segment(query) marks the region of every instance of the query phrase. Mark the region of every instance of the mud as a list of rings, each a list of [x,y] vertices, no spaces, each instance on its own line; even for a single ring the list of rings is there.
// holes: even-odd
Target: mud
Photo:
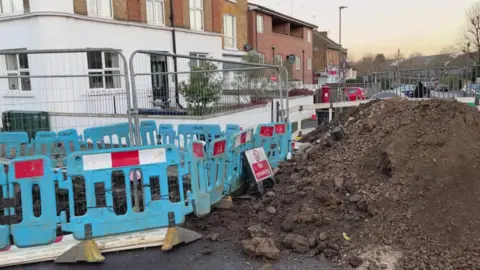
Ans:
[[[276,178],[278,182],[269,195],[259,199],[235,200],[235,209],[214,211],[209,217],[191,219],[188,226],[201,232],[217,232],[224,241],[232,241],[240,245],[242,240],[254,241],[247,228],[258,224],[267,233],[262,237],[273,240],[281,255],[287,252],[301,253],[309,257],[326,258],[346,268],[357,267],[364,269],[480,269],[480,213],[477,209],[480,202],[480,180],[477,173],[480,163],[480,112],[463,104],[446,100],[410,101],[393,99],[385,101],[371,103],[350,111],[336,122],[344,125],[347,136],[340,141],[333,141],[328,134],[329,126],[325,126],[310,134],[304,141],[312,144],[295,155],[293,161],[281,164]]]

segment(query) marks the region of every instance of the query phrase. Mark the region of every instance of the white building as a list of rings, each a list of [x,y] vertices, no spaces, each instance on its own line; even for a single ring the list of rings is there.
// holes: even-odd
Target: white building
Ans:
[[[171,31],[175,30],[176,54],[218,58],[222,58],[222,37],[219,26],[214,25],[212,13],[212,1],[206,0],[187,1],[153,0],[132,1],[128,0],[0,0],[0,34],[3,38],[0,44],[0,50],[41,50],[95,48],[111,48],[119,50],[127,60],[136,49],[175,52]],[[41,110],[60,113],[114,114],[124,114],[126,110],[125,85],[124,71],[124,59],[115,52],[101,51],[89,52],[34,54],[0,54],[0,111],[11,110]],[[175,104],[174,76],[170,75],[165,78],[145,74],[136,78],[140,106],[149,107],[154,99],[171,99]],[[144,54],[140,54],[134,58],[134,68],[137,73],[148,73],[155,71],[166,71],[173,72],[173,59],[158,56],[154,57]],[[189,71],[191,65],[198,62],[187,59],[178,59],[177,71]],[[174,3],[175,28],[170,27],[170,3]],[[32,76],[12,79],[7,76]],[[179,75],[179,81],[187,77]],[[97,74],[100,77],[85,77]]]

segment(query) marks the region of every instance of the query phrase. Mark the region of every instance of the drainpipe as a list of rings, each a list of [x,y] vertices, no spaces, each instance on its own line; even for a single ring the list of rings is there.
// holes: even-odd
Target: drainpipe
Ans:
[[[275,64],[275,61],[274,63],[275,59],[275,48],[276,47],[272,46],[272,64],[276,65]]]
[[[306,51],[302,50],[302,64],[301,62],[302,66],[302,79],[304,85],[305,83],[305,52]]]
[[[177,54],[176,39],[176,34],[174,20],[174,0],[170,0],[170,21],[172,29],[172,40],[173,54]],[[173,57],[174,63],[174,69],[175,75],[174,73],[175,87],[175,97],[176,105],[181,108],[183,108],[180,104],[179,96],[179,92],[178,87],[179,89],[178,80],[178,76],[177,71],[178,73],[177,61],[177,57]]]

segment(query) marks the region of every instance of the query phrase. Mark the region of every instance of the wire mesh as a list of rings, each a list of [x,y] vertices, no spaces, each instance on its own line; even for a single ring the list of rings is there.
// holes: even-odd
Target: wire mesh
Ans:
[[[213,58],[205,53],[192,53],[188,55],[177,55],[161,52],[139,51],[132,55],[130,61],[133,101],[138,110],[139,118],[149,118],[168,119],[179,122],[185,119],[189,119],[189,123],[199,122],[203,119],[221,116],[225,116],[224,120],[233,123],[247,125],[257,122],[261,111],[267,122],[271,120],[272,100],[281,99],[286,95],[286,91],[281,92],[285,78],[278,67],[258,63],[260,59],[258,55],[248,54],[240,61],[229,61]]]

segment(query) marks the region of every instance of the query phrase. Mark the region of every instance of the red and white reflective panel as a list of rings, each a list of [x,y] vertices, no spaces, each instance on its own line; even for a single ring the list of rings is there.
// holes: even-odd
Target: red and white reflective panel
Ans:
[[[15,178],[19,179],[26,178],[31,178],[44,176],[44,160],[42,159],[39,159],[35,160],[30,160],[20,161],[14,162],[14,170]]]
[[[214,157],[225,153],[226,145],[226,140],[215,141],[214,144],[213,155]]]
[[[286,124],[275,124],[275,133],[278,134],[285,134],[286,132]]]
[[[237,134],[235,137],[235,143],[234,147],[237,147],[244,144],[248,142],[252,139],[253,129],[249,129],[245,131]]]
[[[193,151],[193,155],[197,158],[203,158],[205,157],[204,150],[204,142],[193,142],[192,145]]]
[[[263,137],[271,137],[273,136],[274,128],[273,126],[261,126],[260,129],[260,135]]]
[[[83,169],[86,171],[91,170],[106,169],[122,167],[133,166],[145,165],[166,162],[166,157],[165,148],[155,148],[151,149],[117,152],[97,154],[83,155]]]

